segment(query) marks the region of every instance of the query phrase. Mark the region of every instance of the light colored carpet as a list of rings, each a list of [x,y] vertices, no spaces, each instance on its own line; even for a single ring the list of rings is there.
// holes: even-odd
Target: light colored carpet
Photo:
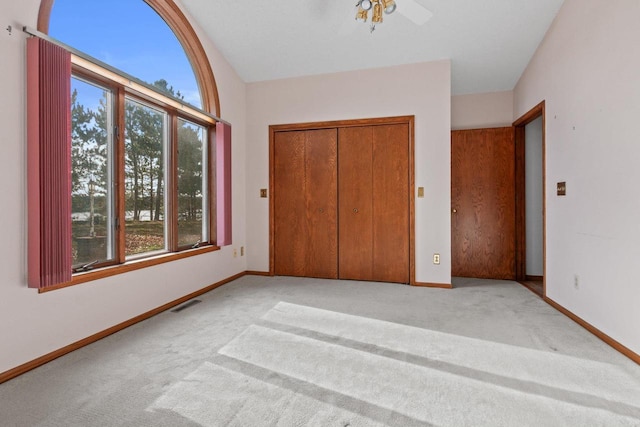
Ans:
[[[254,426],[268,425],[295,426],[309,425],[314,426],[384,426],[357,414],[280,386],[274,385],[214,364],[206,361],[198,369],[173,386],[147,409],[153,411],[163,409],[172,411],[203,426],[211,425]]]
[[[390,284],[291,278],[245,277],[199,298],[203,302],[179,313],[166,312],[0,386],[0,426],[385,426],[640,426],[640,368],[541,301],[537,296],[515,282],[457,279],[455,290],[427,289]]]

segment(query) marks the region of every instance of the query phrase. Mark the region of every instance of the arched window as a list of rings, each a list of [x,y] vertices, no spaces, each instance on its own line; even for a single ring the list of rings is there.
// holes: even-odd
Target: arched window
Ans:
[[[147,83],[156,85],[170,94],[176,96],[197,107],[202,108],[200,92],[190,63],[181,45],[171,30],[154,10],[142,1],[120,0],[79,2],[71,0],[56,0],[51,13],[49,35],[95,58],[127,73]]]
[[[180,43],[193,69],[201,98],[201,105],[193,104],[214,115],[221,116],[218,94],[215,79],[204,49],[191,25],[176,4],[171,0],[124,0],[97,2],[92,1],[82,2],[66,0],[42,0],[39,11],[38,22],[38,30],[46,34],[52,29],[57,33],[69,35],[75,31],[79,34],[94,34],[91,39],[101,38],[108,43],[110,39],[106,33],[95,34],[95,29],[90,27],[81,33],[82,26],[92,22],[102,22],[101,27],[107,28],[109,32],[126,35],[130,44],[133,39],[143,47],[148,43],[153,44],[154,31],[166,32],[167,28],[162,28],[146,8],[151,8],[167,25]],[[65,29],[65,8],[83,8],[74,14],[74,20]],[[146,22],[154,25],[149,32],[137,22],[136,18],[141,13],[147,17]],[[132,73],[124,67],[120,67],[116,64],[110,64],[143,80],[153,84],[156,80]],[[78,46],[73,46],[103,61],[102,52],[94,52],[92,47],[86,50]],[[166,77],[160,77],[179,90],[179,86]],[[106,19],[110,14],[116,14],[118,19]],[[87,15],[85,20],[77,19],[83,14]],[[54,19],[62,19],[62,22],[50,22]],[[60,41],[67,42],[64,35]],[[130,23],[123,22],[123,19],[128,19]],[[139,32],[138,38],[132,33]],[[188,103],[189,98],[183,93]],[[178,55],[182,61],[184,56]],[[55,39],[57,34],[51,34]]]
[[[228,241],[224,226],[218,241],[216,222],[226,215],[216,217],[215,171],[225,170],[226,166],[216,167],[216,149],[223,158],[228,149],[220,149],[220,144],[229,135],[228,126],[215,117],[219,110],[215,81],[203,48],[185,17],[171,0],[119,0],[100,2],[78,2],[67,0],[42,0],[37,28],[74,49],[71,59],[71,195],[71,265],[75,274],[73,282],[77,283],[133,269],[129,261],[136,260],[135,268],[173,259],[172,254],[180,257],[216,249],[216,244]],[[100,267],[110,267],[112,272],[97,271],[97,276],[86,272]],[[128,264],[125,269],[117,270],[121,264]]]

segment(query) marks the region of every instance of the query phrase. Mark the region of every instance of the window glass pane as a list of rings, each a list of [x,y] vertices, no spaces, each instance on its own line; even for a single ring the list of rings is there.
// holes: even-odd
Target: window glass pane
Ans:
[[[113,159],[113,107],[111,90],[72,77],[71,87],[72,91],[72,226],[73,264],[75,268],[96,261],[100,263],[111,260],[115,257],[114,250],[115,229],[114,225]]]
[[[167,237],[165,219],[165,181],[166,113],[127,98],[125,105],[125,236],[126,256],[167,249]]]
[[[158,88],[162,91],[178,97],[197,107],[202,107],[200,92],[191,64],[182,46],[171,29],[157,13],[142,0],[79,1],[75,0],[55,0],[51,12],[49,28],[49,35],[69,45]]]
[[[207,188],[206,184],[207,156],[206,128],[179,118],[178,123],[178,164],[177,175],[178,197],[178,247],[192,246],[200,242],[208,241],[207,221],[208,215],[206,211],[207,203],[203,203],[206,197]]]

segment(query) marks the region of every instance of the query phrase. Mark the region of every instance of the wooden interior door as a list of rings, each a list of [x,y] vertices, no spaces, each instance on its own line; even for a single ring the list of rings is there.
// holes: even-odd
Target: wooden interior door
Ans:
[[[373,135],[373,130],[371,126],[357,127],[340,128],[338,132],[339,143],[338,148],[339,200],[338,204],[339,226],[339,275],[340,279],[373,280],[373,147],[372,143]]]
[[[409,258],[410,215],[409,208],[410,198],[409,179],[409,127],[405,124],[376,126],[372,127],[373,167],[373,190],[372,194],[373,204],[373,280],[389,282],[409,283]]]
[[[501,279],[515,279],[515,164],[514,132],[513,127],[456,131],[452,132],[451,152],[452,246],[452,276]]]
[[[338,278],[337,251],[337,129],[322,129],[299,131],[276,132],[274,138],[274,187],[272,196],[274,200],[274,274],[281,275],[328,278]]]

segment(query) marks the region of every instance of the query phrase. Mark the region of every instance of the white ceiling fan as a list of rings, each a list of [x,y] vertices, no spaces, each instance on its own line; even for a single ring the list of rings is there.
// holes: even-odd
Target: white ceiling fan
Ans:
[[[423,25],[433,17],[433,13],[415,0],[357,0],[355,5],[356,11],[356,20],[370,24],[370,31],[373,32],[377,25],[390,19],[389,15],[394,14],[398,14],[402,15],[417,25]],[[348,21],[343,21],[345,25],[339,33],[345,35],[352,33],[357,28],[352,24],[348,24]]]
[[[395,15],[401,15],[415,24],[419,26],[423,25],[433,17],[433,13],[415,0],[385,0],[357,0],[355,4],[356,20],[360,22],[368,22],[370,31],[373,32],[380,21],[376,22],[374,18],[377,4],[382,8],[378,13],[378,18],[384,11],[384,22],[399,18]],[[341,36],[348,36],[362,26],[353,24],[353,20],[348,18],[341,20],[342,24],[336,33]]]

